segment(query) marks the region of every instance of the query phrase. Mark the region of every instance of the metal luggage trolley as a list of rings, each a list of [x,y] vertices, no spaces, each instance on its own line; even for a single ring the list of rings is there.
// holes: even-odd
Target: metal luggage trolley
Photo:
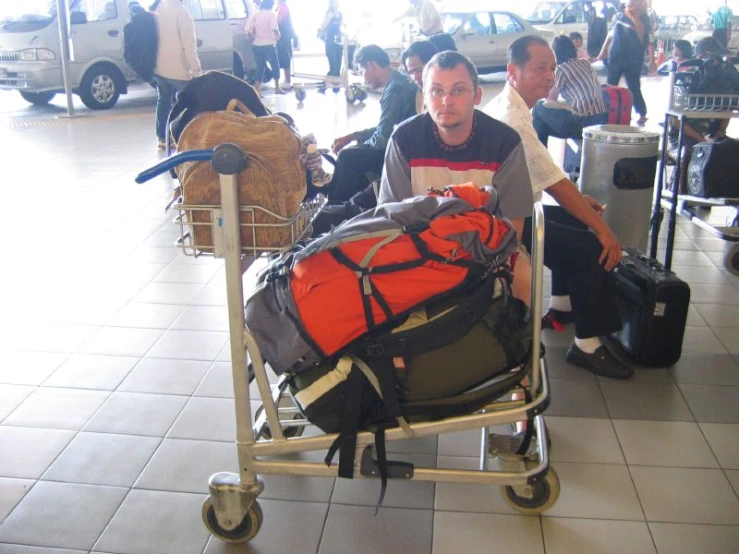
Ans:
[[[183,229],[181,245],[187,255],[211,255],[224,259],[226,266],[227,296],[236,416],[239,473],[216,473],[209,480],[210,497],[203,503],[202,516],[206,527],[217,537],[227,542],[247,542],[258,534],[264,515],[257,499],[264,487],[259,474],[274,474],[337,477],[339,464],[328,466],[322,463],[273,459],[277,456],[315,450],[328,450],[337,434],[301,437],[303,429],[312,424],[303,418],[279,384],[271,388],[258,344],[245,325],[243,275],[254,256],[290,248],[241,243],[241,231],[248,227],[255,231],[259,224],[244,221],[243,214],[262,208],[238,206],[237,173],[246,167],[247,160],[239,148],[229,143],[214,149],[181,153],[140,174],[135,181],[142,183],[186,161],[212,159],[213,168],[220,174],[221,206],[176,206],[179,213],[175,221]],[[541,513],[556,503],[560,488],[556,473],[549,466],[549,447],[546,439],[537,442],[538,462],[506,463],[502,471],[488,470],[488,427],[533,419],[534,430],[539,438],[547,435],[542,413],[549,403],[549,384],[540,344],[541,318],[533,317],[532,371],[525,392],[528,400],[497,400],[475,414],[431,422],[411,423],[407,429],[395,428],[386,431],[386,441],[420,437],[481,428],[482,435],[479,470],[416,467],[405,463],[400,474],[391,474],[389,478],[501,486],[504,499],[517,510],[527,514]],[[532,269],[532,314],[541,314],[542,295],[544,220],[541,205],[537,203],[534,210],[535,234]],[[377,478],[377,464],[372,458],[374,435],[367,431],[358,434],[354,477]],[[314,201],[292,219],[279,221],[273,225],[292,228],[291,237],[295,242],[307,234],[312,219],[326,202]],[[188,230],[193,211],[209,211],[214,247],[199,248]],[[252,421],[249,394],[250,370],[252,365],[263,407]]]
[[[663,208],[668,211],[668,224],[665,263],[667,269],[671,269],[677,213],[681,215],[701,228],[726,241],[724,252],[724,266],[733,273],[739,276],[739,198],[706,198],[695,196],[678,194],[664,190],[669,122],[671,115],[679,120],[678,147],[674,169],[678,177],[683,162],[681,145],[686,118],[698,119],[731,118],[739,118],[739,95],[713,94],[688,94],[684,88],[677,84],[677,68],[673,66],[670,73],[670,97],[663,128],[661,159],[651,221],[650,257],[656,258]],[[695,65],[695,59],[680,64],[680,68]]]
[[[292,76],[298,78],[306,79],[316,82],[308,83],[306,82],[294,84],[294,93],[297,100],[301,103],[304,101],[307,95],[306,88],[315,88],[324,92],[327,88],[332,88],[334,92],[338,92],[342,88],[344,89],[345,97],[348,103],[363,102],[368,96],[367,89],[361,85],[356,83],[350,83],[350,69],[352,61],[349,56],[349,41],[346,34],[342,32],[342,68],[340,76],[333,76],[303,73],[293,71]]]

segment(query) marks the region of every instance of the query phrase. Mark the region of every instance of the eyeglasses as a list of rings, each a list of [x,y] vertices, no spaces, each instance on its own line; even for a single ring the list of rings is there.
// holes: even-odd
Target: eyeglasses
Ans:
[[[448,95],[452,97],[452,98],[456,98],[470,94],[472,91],[464,87],[455,87],[449,91],[439,88],[432,88],[426,92],[432,98],[437,99],[441,99]]]

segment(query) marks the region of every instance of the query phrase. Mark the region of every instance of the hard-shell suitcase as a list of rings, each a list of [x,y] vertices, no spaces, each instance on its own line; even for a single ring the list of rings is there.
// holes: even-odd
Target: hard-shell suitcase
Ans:
[[[739,141],[727,138],[719,142],[710,143],[705,142],[694,145],[688,169],[687,188],[689,194],[706,198],[739,198]]]
[[[633,97],[630,90],[623,87],[604,85],[602,89],[603,99],[608,109],[606,124],[629,125],[631,120],[631,114],[633,103]]]
[[[672,272],[665,269],[658,261],[648,258],[635,249],[627,248],[621,262],[613,272],[613,284],[618,303],[622,326],[621,330],[611,336],[634,363],[647,366],[665,367],[676,363],[680,358],[690,296],[689,286]]]

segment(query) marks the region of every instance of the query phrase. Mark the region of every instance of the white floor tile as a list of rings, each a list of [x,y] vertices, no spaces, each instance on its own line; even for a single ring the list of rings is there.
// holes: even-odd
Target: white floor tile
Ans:
[[[723,424],[701,423],[700,427],[722,468],[739,470],[739,424]]]
[[[600,520],[592,519],[577,519],[545,517],[542,521],[546,550],[547,554],[569,554],[573,553],[604,554],[657,554],[646,523],[642,522]]]
[[[739,541],[739,526],[695,525],[664,523],[649,523],[650,530],[658,549],[659,554],[693,554],[699,552],[703,554],[735,554]]]
[[[544,554],[544,546],[542,542],[540,519],[523,516],[482,514],[472,514],[437,511],[434,518],[433,554],[458,554],[461,548],[467,554],[487,554],[491,552],[504,552],[512,554]]]

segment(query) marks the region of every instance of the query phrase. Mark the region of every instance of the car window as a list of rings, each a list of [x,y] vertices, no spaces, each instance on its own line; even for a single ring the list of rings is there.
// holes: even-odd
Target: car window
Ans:
[[[459,28],[463,23],[465,18],[464,14],[456,14],[446,13],[442,15],[442,25],[445,33],[454,34]]]
[[[563,24],[582,23],[586,21],[583,5],[579,2],[571,2],[557,18],[554,24]]]
[[[496,31],[497,34],[515,33],[523,30],[522,26],[509,14],[503,13],[495,13],[493,14]]]
[[[243,19],[247,18],[248,14],[247,8],[245,4],[245,0],[225,0],[226,5],[228,13],[230,19]]]
[[[73,0],[69,2],[70,12],[76,12],[78,15],[74,17],[79,21],[84,16],[86,22],[102,21],[116,19],[118,14],[116,3],[110,0]]]
[[[463,34],[486,35],[492,34],[491,20],[489,12],[476,12],[478,13],[471,14],[464,24],[463,29]]]
[[[195,21],[204,20],[214,20],[225,19],[225,12],[223,7],[222,0],[185,0],[185,4],[190,12]]]

